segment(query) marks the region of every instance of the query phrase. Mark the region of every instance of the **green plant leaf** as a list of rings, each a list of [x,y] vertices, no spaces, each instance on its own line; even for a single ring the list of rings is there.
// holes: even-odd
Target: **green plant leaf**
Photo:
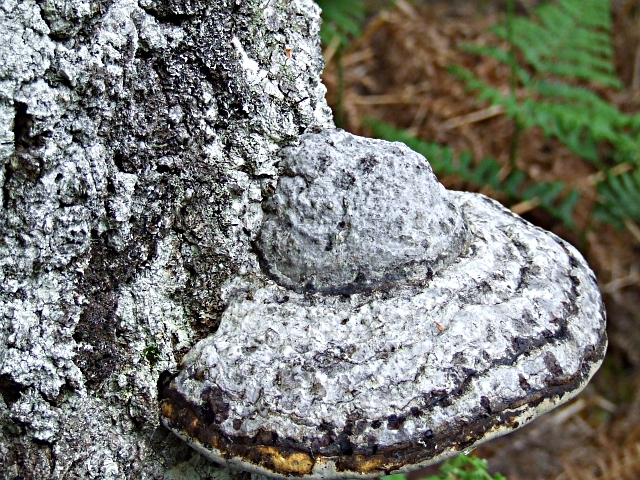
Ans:
[[[559,0],[555,2],[545,2],[536,8],[533,18],[517,17],[513,19],[514,45],[538,74],[546,73],[568,78],[595,81],[605,85],[621,89],[621,84],[616,75],[612,60],[613,54],[610,35],[611,21],[608,0]],[[496,25],[491,29],[503,39],[509,40],[508,30],[505,25]]]
[[[629,219],[635,222],[640,222],[640,169],[636,168],[634,171],[622,173],[618,175],[608,173],[603,181],[599,182],[597,186],[599,197],[598,202],[594,208],[594,216],[600,220],[612,223],[621,229],[624,224],[624,219]]]
[[[332,43],[336,37],[339,38],[342,46],[346,45],[350,39],[359,35],[366,16],[366,2],[363,0],[352,0],[348,1],[340,0],[317,0],[316,2],[322,10],[322,18],[323,22],[321,26],[320,35],[323,42],[327,45]]]

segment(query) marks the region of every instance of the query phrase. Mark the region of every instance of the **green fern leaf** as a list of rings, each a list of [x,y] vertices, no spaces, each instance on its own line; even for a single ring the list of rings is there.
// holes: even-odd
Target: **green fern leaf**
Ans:
[[[322,11],[322,17],[323,21],[320,31],[320,37],[325,45],[331,44],[336,37],[340,39],[340,43],[344,46],[348,43],[350,38],[358,36],[361,30],[362,25],[366,17],[366,3],[362,0],[353,0],[348,2],[341,0],[316,0]]]
[[[614,150],[611,154],[619,161],[634,161],[640,157],[640,120],[623,113],[588,89],[563,82],[538,79],[529,83],[530,96],[519,101],[515,97],[485,83],[480,80],[470,71],[457,65],[449,66],[449,71],[464,82],[468,89],[476,91],[479,99],[488,101],[493,105],[499,105],[504,108],[505,114],[515,119],[523,128],[540,127],[547,137],[557,137],[575,153],[597,164],[599,160],[598,142],[610,142]]]
[[[563,77],[596,81],[604,85],[620,88],[621,84],[616,76],[612,60],[613,54],[610,37],[611,23],[608,0],[559,0],[553,3],[544,3],[535,10],[535,19],[520,17],[514,18],[512,27],[515,34],[512,40],[514,44],[522,53],[527,62],[540,74],[547,73]],[[503,25],[493,27],[494,32],[503,39],[509,39],[508,29]]]
[[[499,174],[501,167],[499,163],[494,159],[490,157],[485,157],[478,163],[473,172],[473,182],[479,185],[488,185],[497,191],[501,189]]]
[[[509,52],[504,51],[502,48],[490,45],[464,44],[461,47],[462,50],[479,55],[485,55],[494,58],[502,63],[511,65],[512,61],[515,68],[515,73],[521,83],[525,85],[528,84],[531,79],[531,75],[526,69],[521,67],[514,62]]]
[[[462,172],[466,174],[468,180],[472,180],[476,173],[471,171],[472,156],[469,151],[464,151],[459,154],[457,161],[454,160],[454,164],[456,167],[458,173]]]
[[[553,201],[562,190],[564,186],[560,180],[552,183],[548,183],[544,182],[534,183],[525,189],[521,194],[524,199],[530,200],[536,198],[538,199],[541,205],[551,205]]]
[[[579,199],[579,193],[577,189],[573,189],[553,208],[554,210],[553,215],[558,218],[566,225],[570,227],[574,227],[574,223],[572,217],[573,211]]]
[[[613,64],[610,5],[608,0],[557,0],[543,3],[535,9],[535,15],[531,18],[507,16],[506,24],[494,26],[492,31],[511,44],[512,50],[507,51],[491,46],[468,45],[464,47],[467,51],[492,57],[511,68],[512,83],[509,94],[486,84],[469,71],[459,66],[451,66],[449,71],[463,81],[467,89],[475,91],[478,98],[503,107],[505,114],[513,119],[517,129],[540,128],[545,136],[558,138],[572,151],[603,169],[605,164],[599,158],[606,158],[607,164],[624,162],[640,166],[640,114],[630,115],[624,113],[589,89],[572,84],[577,80],[595,81],[607,86],[620,87]],[[600,219],[622,226],[626,218],[640,221],[640,174],[637,169],[633,174],[609,175],[597,185],[600,199],[593,213]],[[570,226],[571,214],[578,198],[578,192],[573,190],[566,195],[562,183],[536,182],[522,190],[523,179],[515,177],[518,172],[511,172],[501,185],[503,191],[511,198],[537,199],[541,206]],[[513,50],[519,51],[526,63],[518,63]]]
[[[594,209],[594,215],[599,219],[613,224],[622,229],[624,219],[627,218],[637,222],[640,221],[640,168],[632,172],[626,172],[619,175],[608,174],[605,180],[599,183],[597,187],[600,198],[598,203]]]
[[[487,472],[488,464],[486,460],[471,456],[460,454],[455,457],[444,462],[441,466],[437,475],[430,476],[422,480],[443,480],[447,479],[468,480],[507,480],[504,476],[498,473],[492,475]]]
[[[506,194],[509,198],[516,198],[521,187],[526,177],[526,175],[523,171],[519,170],[512,170],[503,181],[502,189]]]

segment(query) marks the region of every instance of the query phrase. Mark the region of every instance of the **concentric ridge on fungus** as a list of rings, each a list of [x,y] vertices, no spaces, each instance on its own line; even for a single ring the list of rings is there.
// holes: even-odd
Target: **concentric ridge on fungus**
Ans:
[[[482,195],[445,190],[436,180],[426,160],[403,145],[353,136],[338,129],[302,135],[300,146],[283,150],[279,183],[274,195],[265,201],[262,230],[255,244],[265,275],[235,278],[224,287],[228,305],[217,332],[199,343],[184,357],[182,372],[162,382],[162,419],[168,427],[213,461],[269,475],[317,478],[373,477],[424,466],[520,426],[578,393],[597,370],[606,351],[605,314],[593,273],[576,249],[556,236],[534,226]]]

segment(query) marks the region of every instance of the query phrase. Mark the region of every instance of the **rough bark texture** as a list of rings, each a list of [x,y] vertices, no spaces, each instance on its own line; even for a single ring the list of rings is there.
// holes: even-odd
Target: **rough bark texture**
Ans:
[[[246,478],[206,462],[159,424],[157,385],[162,372],[174,370],[181,357],[199,339],[215,331],[224,306],[220,286],[230,275],[245,274],[260,268],[250,246],[261,222],[263,194],[276,182],[276,150],[293,143],[309,125],[330,126],[331,120],[319,79],[318,9],[311,0],[3,0],[0,6],[0,319],[0,477],[5,479]]]

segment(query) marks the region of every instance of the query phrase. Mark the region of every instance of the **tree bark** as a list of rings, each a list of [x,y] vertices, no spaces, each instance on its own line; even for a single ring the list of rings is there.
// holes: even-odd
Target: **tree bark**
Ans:
[[[0,229],[0,470],[3,479],[249,478],[249,474],[233,473],[204,460],[159,424],[157,385],[164,371],[175,371],[182,356],[198,340],[216,331],[223,304],[220,287],[230,275],[259,270],[251,245],[262,218],[261,199],[277,180],[277,150],[294,143],[306,128],[333,124],[319,77],[322,65],[318,36],[319,10],[311,0],[3,0],[0,9]]]

